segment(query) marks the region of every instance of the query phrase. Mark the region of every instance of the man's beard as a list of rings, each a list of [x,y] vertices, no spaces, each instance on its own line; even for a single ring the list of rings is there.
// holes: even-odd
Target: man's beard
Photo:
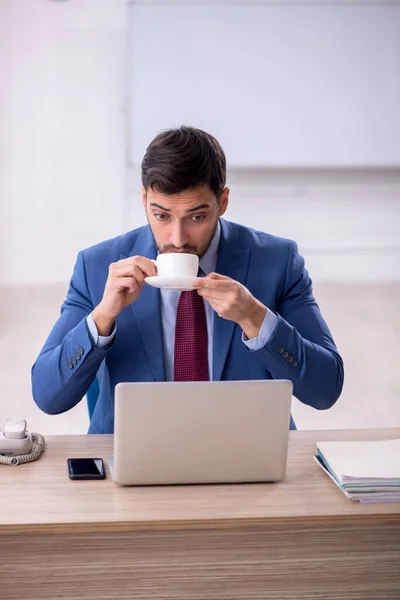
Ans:
[[[162,247],[158,244],[153,231],[150,224],[149,225],[151,229],[157,250],[160,254],[172,252],[185,252],[195,254],[199,257],[199,260],[201,260],[208,250],[214,237],[218,224],[218,218],[217,218],[211,235],[208,241],[203,247],[199,249],[195,246],[189,245],[191,244],[186,244],[178,248],[170,244]]]

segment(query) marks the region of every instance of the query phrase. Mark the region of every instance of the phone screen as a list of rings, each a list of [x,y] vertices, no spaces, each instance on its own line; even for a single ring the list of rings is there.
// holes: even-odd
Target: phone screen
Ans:
[[[70,478],[75,479],[105,479],[105,473],[103,460],[100,458],[70,458],[68,461],[68,466],[69,474]]]

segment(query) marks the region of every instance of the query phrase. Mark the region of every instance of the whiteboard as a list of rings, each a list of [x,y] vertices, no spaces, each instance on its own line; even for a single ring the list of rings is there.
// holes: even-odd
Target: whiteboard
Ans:
[[[223,144],[229,167],[327,167],[400,166],[400,7],[391,5],[346,5],[333,3],[321,5],[266,4],[200,5],[130,5],[129,14],[128,70],[130,162],[138,166],[149,143],[160,130],[185,124],[201,128],[213,134]]]

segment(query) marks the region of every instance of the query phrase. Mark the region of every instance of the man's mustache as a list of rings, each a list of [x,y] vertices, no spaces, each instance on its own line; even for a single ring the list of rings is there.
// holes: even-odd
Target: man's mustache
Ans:
[[[162,253],[171,252],[178,252],[176,253],[183,252],[191,252],[195,253],[197,252],[197,248],[193,246],[187,244],[183,246],[179,248],[178,248],[172,245],[164,246],[163,250],[162,248]]]

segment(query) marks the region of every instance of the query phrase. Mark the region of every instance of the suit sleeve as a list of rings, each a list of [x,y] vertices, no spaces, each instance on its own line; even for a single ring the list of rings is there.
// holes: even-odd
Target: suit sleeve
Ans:
[[[65,301],[62,306],[60,316],[53,328],[32,369],[32,389],[34,401],[41,410],[48,414],[57,414],[65,412],[73,407],[83,398],[90,386],[102,361],[106,356],[110,346],[105,349],[97,348],[93,342],[87,323],[87,317],[92,311],[94,307],[87,287],[84,256],[81,251],[78,256]]]
[[[344,377],[343,362],[339,354],[327,325],[313,296],[312,283],[304,266],[304,259],[299,255],[296,243],[292,242],[290,246],[283,292],[278,304],[276,314],[278,320],[275,328],[265,345],[261,349],[253,351],[254,355],[271,374],[274,379],[290,379],[294,385],[293,394],[302,402],[318,409],[326,409],[331,407],[339,397],[342,389]]]

